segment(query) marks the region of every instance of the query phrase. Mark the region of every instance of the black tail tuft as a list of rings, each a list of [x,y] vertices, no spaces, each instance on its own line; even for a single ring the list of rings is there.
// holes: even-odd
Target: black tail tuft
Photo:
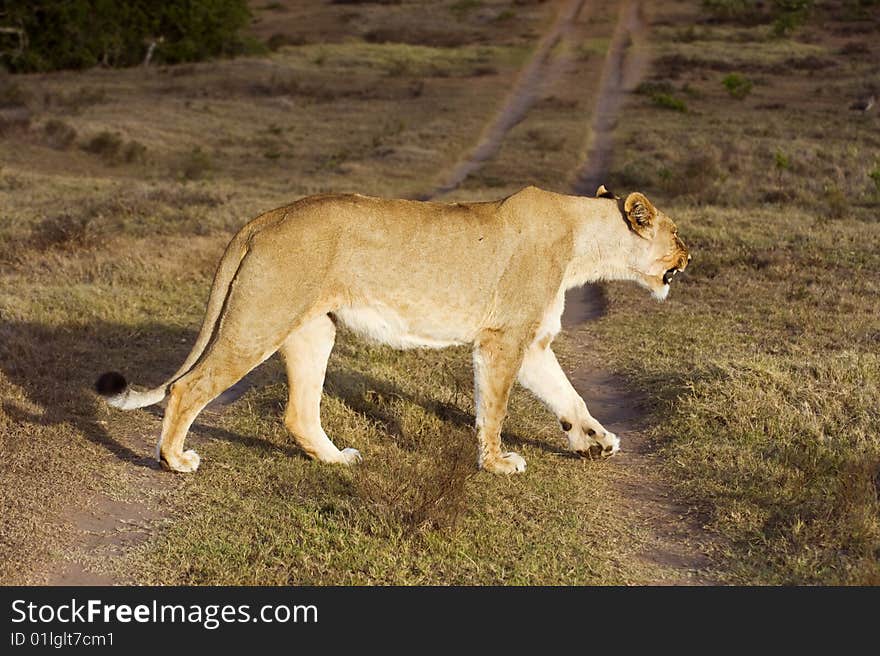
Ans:
[[[108,372],[101,375],[95,384],[95,390],[101,395],[107,397],[111,397],[120,393],[126,389],[128,385],[126,380],[119,372]]]

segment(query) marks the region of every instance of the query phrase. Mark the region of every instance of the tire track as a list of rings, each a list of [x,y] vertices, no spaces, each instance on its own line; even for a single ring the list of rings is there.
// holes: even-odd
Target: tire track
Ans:
[[[648,530],[648,548],[637,556],[643,562],[658,566],[663,573],[661,578],[640,583],[654,585],[711,585],[717,582],[711,571],[711,562],[706,552],[713,539],[704,529],[692,509],[675,500],[670,484],[657,472],[657,455],[649,440],[643,418],[644,399],[630,389],[592,357],[569,374],[571,382],[595,416],[600,417],[608,428],[622,435],[622,450],[611,462],[618,476],[616,484],[624,501],[624,511],[631,521]],[[573,194],[593,196],[599,185],[605,183],[612,163],[614,128],[627,92],[632,89],[647,68],[648,57],[638,46],[646,38],[647,26],[639,0],[627,0],[622,4],[602,73],[583,163],[574,173],[571,186]],[[567,293],[563,325],[568,328],[600,318],[604,314],[605,300],[602,285],[587,285]],[[590,351],[584,335],[572,335],[585,354]]]
[[[619,112],[626,94],[634,87],[645,71],[648,61],[644,50],[631,46],[644,40],[646,33],[646,25],[640,2],[628,1],[622,4],[602,72],[586,151],[581,165],[575,173],[572,188],[574,194],[592,196],[600,184],[604,184],[611,165],[614,130]]]
[[[523,120],[538,99],[542,88],[562,73],[562,67],[551,59],[552,52],[584,8],[587,0],[567,0],[560,8],[552,26],[539,42],[531,59],[520,72],[512,89],[501,107],[484,129],[475,146],[447,174],[441,183],[430,191],[416,196],[415,200],[430,200],[455,190],[471,175],[497,154],[507,133]]]

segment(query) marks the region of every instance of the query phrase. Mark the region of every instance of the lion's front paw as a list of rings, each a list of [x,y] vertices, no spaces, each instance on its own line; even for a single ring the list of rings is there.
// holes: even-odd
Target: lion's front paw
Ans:
[[[614,433],[607,432],[606,431],[602,437],[597,437],[597,441],[600,443],[601,451],[600,455],[604,458],[611,457],[619,451],[620,447],[620,440]]]
[[[526,468],[526,461],[520,456],[513,452],[502,453],[499,457],[485,460],[481,463],[481,468],[492,473],[499,474],[511,474],[524,472]]]
[[[607,431],[600,427],[598,429],[584,426],[578,434],[569,433],[569,448],[580,455],[592,458],[602,457],[607,458],[617,453],[620,448],[620,440],[615,434]]]
[[[179,456],[169,456],[162,454],[160,458],[160,463],[164,468],[174,472],[183,473],[191,473],[196,471],[200,464],[200,457],[195,450],[187,450]]]

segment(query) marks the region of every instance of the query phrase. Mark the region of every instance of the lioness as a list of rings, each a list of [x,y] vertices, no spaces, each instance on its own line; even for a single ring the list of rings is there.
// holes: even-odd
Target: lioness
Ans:
[[[339,321],[362,336],[400,348],[473,344],[476,421],[480,468],[496,473],[524,472],[526,463],[517,453],[501,451],[501,430],[512,385],[517,378],[555,413],[573,451],[587,454],[592,446],[608,457],[619,450],[618,437],[604,429],[569,382],[549,345],[561,327],[565,290],[593,280],[632,280],[648,288],[658,300],[666,298],[672,277],[687,266],[690,257],[672,221],[639,192],[620,200],[601,187],[596,198],[566,196],[530,186],[500,201],[468,203],[443,203],[380,199],[356,194],[311,196],[259,216],[241,229],[228,245],[215,274],[203,324],[191,353],[173,376],[157,388],[140,392],[130,389],[120,373],[105,373],[95,385],[111,406],[128,410],[155,404],[169,395],[156,457],[170,471],[194,472],[201,461],[195,450],[183,450],[185,436],[197,415],[207,404],[278,350],[284,356],[290,389],[284,423],[306,454],[324,462],[351,464],[362,459],[357,449],[338,449],[320,426],[320,406],[324,377]]]

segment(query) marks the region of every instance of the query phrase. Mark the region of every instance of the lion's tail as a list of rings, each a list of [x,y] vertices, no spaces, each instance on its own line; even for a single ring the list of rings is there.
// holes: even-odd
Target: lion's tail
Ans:
[[[166,397],[171,385],[190,370],[198,362],[211,340],[222,313],[231,284],[248,249],[248,242],[254,230],[252,225],[248,225],[239,232],[228,245],[215,274],[202,325],[195,344],[185,361],[173,376],[156,388],[145,391],[136,391],[131,389],[123,375],[116,372],[107,372],[100,376],[95,384],[95,389],[111,406],[125,410],[137,409],[158,403]]]
[[[124,410],[129,410],[144,407],[158,403],[166,397],[169,382],[164,383],[160,386],[151,390],[141,392],[132,390],[123,375],[117,372],[108,372],[101,375],[95,383],[95,389],[100,395],[104,396],[107,403],[112,406]]]

